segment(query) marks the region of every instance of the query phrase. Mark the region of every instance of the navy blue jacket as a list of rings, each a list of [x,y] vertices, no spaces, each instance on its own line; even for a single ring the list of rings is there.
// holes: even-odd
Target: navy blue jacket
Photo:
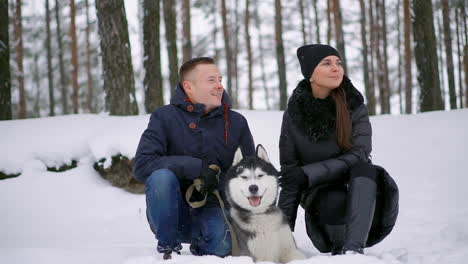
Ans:
[[[232,164],[235,152],[239,146],[244,156],[251,156],[255,154],[254,142],[247,122],[244,116],[230,109],[231,105],[228,94],[224,91],[222,99],[222,106],[205,113],[203,104],[193,104],[187,97],[179,82],[170,103],[155,110],[152,114],[147,128],[142,134],[136,154],[134,164],[134,176],[143,183],[156,170],[165,168],[171,170],[182,180],[192,180],[200,176],[203,160],[207,164],[217,164],[224,173]]]

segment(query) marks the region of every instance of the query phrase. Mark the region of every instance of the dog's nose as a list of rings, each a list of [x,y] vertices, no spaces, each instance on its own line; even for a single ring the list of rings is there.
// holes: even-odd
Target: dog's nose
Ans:
[[[251,185],[250,187],[249,185],[249,190],[252,194],[256,194],[258,191],[258,186],[256,185]]]

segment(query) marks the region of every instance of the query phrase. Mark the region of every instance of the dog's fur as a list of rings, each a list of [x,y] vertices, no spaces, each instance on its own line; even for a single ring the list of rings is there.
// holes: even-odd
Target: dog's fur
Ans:
[[[229,211],[228,216],[231,227],[235,233],[239,250],[239,255],[250,256],[256,261],[269,261],[282,263],[286,263],[290,261],[305,258],[303,254],[297,250],[292,233],[285,217],[276,205],[276,201],[278,193],[278,172],[270,162],[265,149],[258,144],[255,157],[247,157],[243,158],[240,149],[237,149],[232,167],[227,171],[225,186],[226,196],[229,206]]]

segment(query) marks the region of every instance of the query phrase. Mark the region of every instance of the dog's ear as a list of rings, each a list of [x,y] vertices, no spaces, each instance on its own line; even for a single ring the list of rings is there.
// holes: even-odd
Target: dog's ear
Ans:
[[[266,151],[262,145],[260,143],[257,147],[256,152],[257,157],[269,163],[271,163],[269,159]]]
[[[243,158],[242,152],[240,148],[240,146],[236,151],[234,157],[233,163],[232,166],[234,166],[238,164]]]

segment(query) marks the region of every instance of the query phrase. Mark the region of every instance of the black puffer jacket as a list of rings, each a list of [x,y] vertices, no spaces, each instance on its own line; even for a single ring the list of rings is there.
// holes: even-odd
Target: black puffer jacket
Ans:
[[[316,187],[345,181],[350,167],[360,161],[366,161],[370,162],[369,158],[372,148],[371,136],[372,131],[367,108],[360,93],[345,75],[341,86],[345,92],[352,123],[352,148],[344,153],[336,143],[335,120],[336,113],[335,104],[332,98],[319,99],[312,96],[310,85],[306,80],[300,82],[290,98],[287,111],[284,112],[279,145],[281,170],[286,171],[291,167],[301,167],[309,180],[309,186],[292,195],[280,195],[279,205],[289,220],[290,226],[294,229],[297,211],[301,197],[308,198],[303,194],[313,193]]]

